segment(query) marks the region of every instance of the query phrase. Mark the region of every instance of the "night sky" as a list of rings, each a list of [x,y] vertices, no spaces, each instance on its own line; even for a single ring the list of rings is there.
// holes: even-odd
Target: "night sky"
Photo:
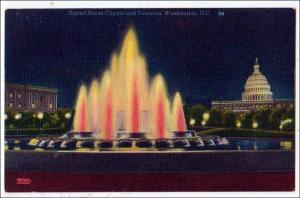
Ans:
[[[72,10],[84,12],[86,14],[72,14],[70,10],[51,10],[42,9],[38,10],[7,10],[5,21],[5,82],[44,86],[58,89],[58,107],[73,107],[78,87],[83,82],[89,84],[94,77],[99,77],[107,66],[112,52],[120,47],[124,34],[130,25],[134,26],[138,36],[141,50],[147,59],[149,72],[151,77],[157,73],[162,73],[166,80],[171,97],[177,91],[181,92],[184,102],[188,104],[200,103],[209,106],[212,100],[239,100],[248,76],[253,72],[253,64],[258,56],[261,71],[267,77],[275,98],[294,98],[295,46],[295,12],[291,9],[234,9],[164,10],[129,10],[132,11],[147,11],[134,16],[106,16],[117,11],[127,11],[125,10]],[[163,14],[165,10],[174,11],[184,11],[197,12],[199,16],[172,16]],[[93,11],[93,17],[88,13]],[[106,14],[100,16],[101,12]]]

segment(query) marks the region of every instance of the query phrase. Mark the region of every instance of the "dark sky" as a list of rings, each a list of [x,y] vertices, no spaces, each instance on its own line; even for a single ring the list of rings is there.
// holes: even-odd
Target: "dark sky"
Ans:
[[[185,103],[202,103],[208,106],[212,100],[234,100],[241,99],[241,93],[248,76],[253,72],[255,57],[259,57],[259,62],[262,73],[267,77],[275,98],[294,98],[295,46],[295,12],[291,9],[221,9],[175,10],[170,11],[196,11],[198,16],[168,16],[164,14],[164,10],[129,10],[133,11],[146,11],[150,16],[143,15],[127,16],[100,16],[101,11],[105,15],[127,10],[82,10],[86,14],[77,15],[71,14],[69,9],[53,10],[39,9],[41,10],[7,10],[5,22],[5,82],[28,84],[50,87],[59,89],[58,102],[59,107],[73,107],[78,87],[82,82],[89,83],[94,77],[98,77],[107,66],[111,53],[119,47],[125,32],[130,25],[134,25],[138,35],[141,49],[147,59],[149,72],[152,77],[157,73],[162,73],[166,80],[171,96],[176,91],[180,91]],[[91,16],[88,11],[93,11],[95,15]],[[161,16],[157,11],[161,11]],[[204,11],[208,15],[203,15]]]

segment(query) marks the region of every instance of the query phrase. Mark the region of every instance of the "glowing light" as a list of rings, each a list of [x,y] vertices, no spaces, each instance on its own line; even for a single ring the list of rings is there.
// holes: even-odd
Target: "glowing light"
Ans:
[[[205,126],[206,122],[204,119],[201,123],[202,126]]]
[[[208,112],[204,113],[202,117],[203,117],[203,121],[204,120],[207,122],[208,121],[210,116]]]
[[[6,121],[8,117],[7,114],[4,114],[4,118]]]
[[[191,118],[193,119],[190,119],[189,123],[192,127],[195,123],[195,119]]]
[[[256,129],[258,127],[258,123],[257,122],[253,122],[252,124],[252,128]]]
[[[44,114],[43,112],[40,112],[37,114],[37,118],[41,120],[42,118],[43,120]]]
[[[181,97],[179,92],[178,91],[175,95],[173,102],[172,113],[172,130],[177,131],[182,131],[182,132],[186,130],[186,126],[185,117],[183,109],[183,105]]]
[[[241,122],[238,120],[236,124],[236,127],[239,128],[241,127]]]
[[[65,112],[65,117],[66,119],[70,119],[71,117],[71,113],[67,112],[66,114]]]
[[[283,126],[289,123],[292,123],[292,119],[288,119],[281,121],[280,125],[281,124]]]
[[[16,114],[15,116],[15,120],[17,120],[21,119],[22,115],[21,117],[21,114]]]

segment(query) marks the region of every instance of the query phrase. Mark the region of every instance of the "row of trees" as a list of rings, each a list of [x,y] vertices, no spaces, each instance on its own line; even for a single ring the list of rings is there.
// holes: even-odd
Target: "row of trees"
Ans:
[[[205,121],[205,126],[213,127],[242,128],[254,128],[274,130],[282,130],[291,131],[295,129],[295,108],[276,108],[270,109],[268,108],[264,109],[264,108],[254,112],[248,112],[241,114],[234,113],[233,111],[228,111],[222,112],[216,109],[209,110],[205,107],[199,104],[191,106],[185,105],[184,109],[187,125],[191,125],[191,118],[196,122],[192,125],[199,126],[203,125],[203,115],[206,114],[208,118]],[[55,112],[51,113],[44,112],[42,116],[35,112],[24,112],[21,114],[11,110],[6,111],[5,127],[10,129],[17,128],[44,128],[42,129],[53,128],[70,129],[73,121],[74,110],[70,109],[59,109]],[[21,115],[20,119],[17,115]]]
[[[248,112],[240,114],[230,111],[221,112],[221,111],[217,109],[213,109],[209,110],[203,106],[199,104],[191,106],[185,106],[185,113],[187,125],[190,125],[190,120],[193,119],[195,120],[195,125],[200,125],[203,120],[203,113],[209,113],[209,118],[205,124],[207,126],[213,127],[244,128],[255,128],[273,130],[282,130],[291,131],[295,129],[295,108],[263,108],[254,112]]]
[[[66,129],[66,130],[71,128],[74,112],[74,110],[70,109],[59,109],[55,112],[51,113],[47,112],[39,113],[41,112],[25,112],[19,113],[10,109],[6,111],[5,126],[5,127],[9,129],[20,128],[41,128],[45,129],[52,128],[57,128]]]

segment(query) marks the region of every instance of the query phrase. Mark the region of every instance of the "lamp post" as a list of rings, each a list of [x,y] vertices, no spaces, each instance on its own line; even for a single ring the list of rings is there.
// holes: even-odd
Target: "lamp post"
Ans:
[[[191,125],[193,131],[193,127],[195,123],[195,119],[191,118],[189,122],[190,126]]]
[[[67,112],[66,114],[65,112],[65,117],[67,120],[68,128],[69,126],[69,121],[72,115],[71,113]]]
[[[44,116],[44,113],[43,112],[39,112],[37,115],[37,118],[41,121],[39,122],[40,124],[40,131],[39,129],[41,135],[41,122]]]
[[[16,114],[14,118],[15,118],[16,122],[17,134],[18,135],[19,135],[18,122],[19,119],[21,119],[21,114]]]
[[[203,128],[203,130],[204,130],[206,122],[204,119],[201,123],[201,124]]]
[[[238,120],[236,124],[236,127],[239,128],[241,127],[241,122]]]
[[[252,124],[252,128],[255,129],[258,127],[258,123],[257,122],[253,122]]]
[[[205,126],[209,119],[210,115],[208,112],[205,112],[202,116],[203,120],[202,123],[204,120],[204,124],[201,125]]]

